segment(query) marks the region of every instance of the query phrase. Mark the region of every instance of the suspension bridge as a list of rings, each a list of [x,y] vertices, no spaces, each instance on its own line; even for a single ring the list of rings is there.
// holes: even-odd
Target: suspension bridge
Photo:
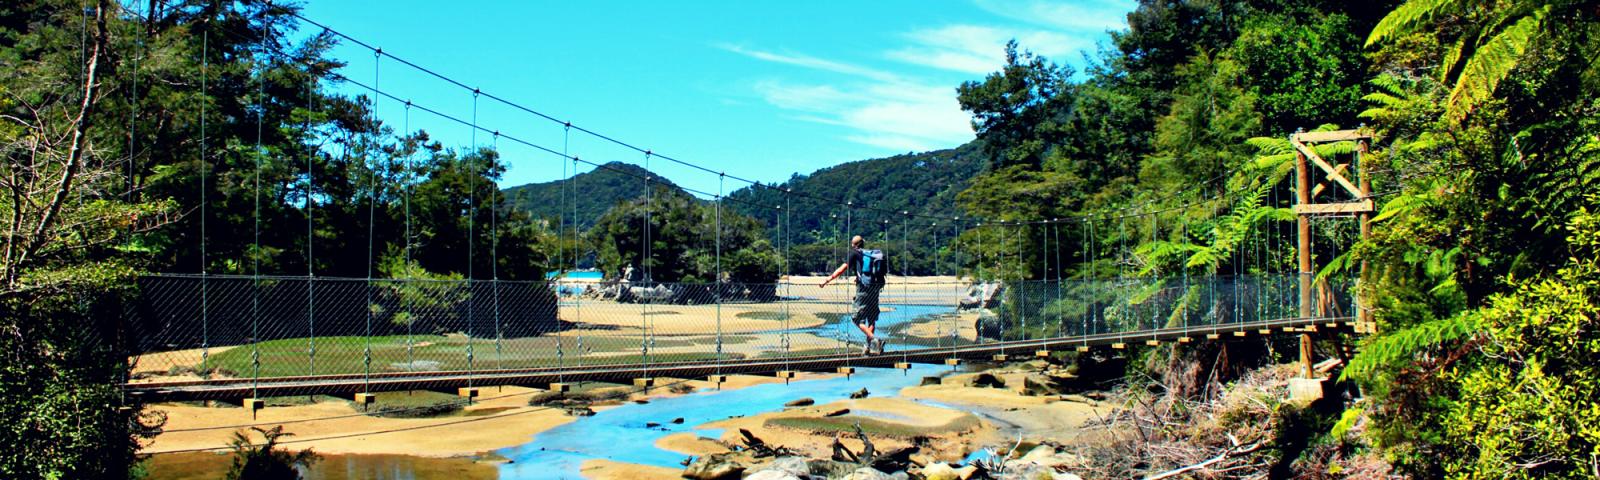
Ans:
[[[375,278],[370,238],[365,278],[270,274],[212,274],[203,265],[199,272],[148,275],[140,280],[139,298],[127,313],[124,344],[133,350],[133,372],[122,388],[132,401],[227,400],[260,409],[263,397],[341,394],[365,405],[382,391],[441,390],[472,398],[484,387],[513,385],[562,390],[578,382],[612,382],[650,388],[665,379],[706,379],[719,383],[731,374],[760,374],[791,378],[798,372],[854,373],[857,368],[911,368],[912,364],[960,365],[964,362],[1002,362],[1079,352],[1296,335],[1307,377],[1318,337],[1371,330],[1370,301],[1355,279],[1318,278],[1317,252],[1337,254],[1340,245],[1319,245],[1314,220],[1352,226],[1369,236],[1374,196],[1360,161],[1373,137],[1360,130],[1298,132],[1289,138],[1295,158],[1294,178],[1281,179],[1295,194],[1279,201],[1274,180],[1272,208],[1284,205],[1296,216],[1296,229],[1266,229],[1244,247],[1225,250],[1233,271],[1197,275],[1142,272],[1123,226],[1149,224],[1148,235],[1188,228],[1188,224],[1159,226],[1155,203],[1070,218],[995,220],[887,211],[838,199],[808,197],[837,206],[843,214],[842,231],[884,229],[872,242],[889,252],[891,277],[883,291],[880,336],[889,342],[881,354],[862,354],[862,337],[850,320],[853,285],[827,287],[789,268],[787,241],[782,242],[783,275],[769,283],[741,283],[725,280],[722,262],[725,193],[691,190],[716,208],[715,224],[704,226],[719,252],[713,282],[654,282],[649,277],[592,279],[509,280],[469,269],[461,279]],[[529,147],[565,165],[607,167],[476,122],[479,99],[498,102],[550,123],[564,135],[586,135],[639,153],[648,172],[652,158],[760,188],[778,188],[786,199],[804,194],[755,182],[629,144],[473,87],[299,16],[300,20],[372,51],[373,55],[458,86],[472,99],[473,115],[455,115],[378,88],[378,72],[368,84],[331,71],[325,74],[406,108],[468,128],[472,134]],[[889,229],[914,225],[962,234],[990,230],[1000,243],[979,251],[958,252],[958,245],[918,252]],[[1253,192],[1212,187],[1210,182],[1179,193],[1196,197],[1177,213],[1214,219],[1219,205]],[[935,265],[992,267],[985,276],[911,277],[899,259],[931,258]],[[559,236],[577,241],[578,186],[563,194]],[[269,225],[265,228],[305,228],[309,246],[316,226],[308,194],[304,225]],[[637,176],[649,216],[655,175]],[[576,270],[580,252],[557,252],[559,270]],[[644,221],[639,258],[652,259],[650,221]],[[789,212],[780,205],[756,205],[780,215],[779,237],[786,238]],[[204,185],[195,210],[202,218],[199,242],[206,242]],[[1039,271],[1014,266],[1025,259],[1041,262]],[[1076,245],[1063,245],[1061,231],[1077,234]],[[254,248],[260,249],[259,197]],[[1114,264],[1114,275],[1086,267]],[[466,256],[500,253],[473,251],[469,241]],[[1292,266],[1270,261],[1293,256]],[[369,213],[379,199],[367,197]]]

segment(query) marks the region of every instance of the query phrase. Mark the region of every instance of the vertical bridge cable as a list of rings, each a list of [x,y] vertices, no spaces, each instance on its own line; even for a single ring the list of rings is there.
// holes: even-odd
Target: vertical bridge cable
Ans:
[[[651,223],[652,219],[652,174],[650,170],[650,161],[653,153],[646,150],[644,160],[645,172],[643,176],[645,205],[642,226],[643,239],[640,252],[641,287],[653,289],[653,285],[647,285],[653,281],[653,266],[651,261],[652,247]],[[650,350],[652,338],[650,328],[650,299],[641,296],[637,299],[641,305],[641,361],[644,366],[644,378],[648,380],[650,376]]]
[[[1157,306],[1156,299],[1157,297],[1153,296],[1147,301],[1150,305],[1149,309],[1152,317],[1152,330],[1161,329],[1160,319],[1162,315],[1160,310]],[[1154,291],[1158,296],[1161,291],[1165,290],[1165,282],[1160,276],[1152,261],[1150,268]],[[1158,237],[1157,232],[1159,228],[1158,217],[1158,213],[1151,212],[1151,228],[1149,236],[1152,245]]]
[[[261,144],[265,109],[264,98],[264,88],[266,73],[263,66],[256,74],[258,91],[255,99],[257,110],[256,144],[253,152],[254,160],[253,181],[254,185],[253,246],[251,251],[252,287],[251,323],[252,339],[252,398],[258,398],[258,391],[260,372],[259,298],[260,292],[259,258],[261,254],[260,241],[260,176],[262,151]]]
[[[375,54],[374,79],[371,116],[373,133],[368,148],[371,159],[368,163],[369,167],[369,209],[365,289],[366,297],[366,318],[363,357],[363,393],[370,393],[370,382],[372,359],[372,324],[375,313],[373,306],[373,265],[375,261],[374,253],[375,209],[379,194],[377,177],[380,166],[378,161],[380,136],[379,115],[380,98],[377,92],[381,62],[381,54]]]
[[[474,388],[475,364],[474,346],[475,332],[475,312],[476,296],[474,268],[476,235],[475,218],[478,212],[478,203],[476,197],[476,188],[467,187],[469,195],[469,202],[466,209],[468,222],[467,251],[467,275],[465,283],[467,291],[467,330],[465,352],[468,373],[467,388]],[[463,168],[475,172],[471,157],[477,155],[477,111],[480,92],[474,89],[472,99],[472,113],[470,129],[470,144],[459,160]]]
[[[563,185],[563,194],[559,217],[565,217],[568,195],[571,190],[573,210],[572,220],[573,224],[573,262],[570,271],[578,271],[578,237],[579,221],[576,211],[576,193],[573,189],[577,172],[578,163],[575,157],[573,157],[571,176],[566,176],[567,168],[563,160],[563,175],[567,177]],[[565,256],[560,254],[559,245],[564,242],[563,231],[558,230],[557,244],[558,248],[557,272],[555,289],[557,294],[557,305],[554,313],[557,328],[560,329],[560,277],[561,265],[565,263]],[[564,341],[561,335],[551,335],[555,341],[555,348],[558,371],[558,383],[564,383],[564,358],[565,354]],[[567,159],[570,136],[570,123],[563,130],[563,137],[562,156]],[[577,290],[579,286],[573,285],[572,296],[575,311],[577,303],[581,301],[581,293]]]
[[[497,249],[499,232],[497,219],[500,204],[498,192],[495,184],[492,180],[488,182],[491,219],[490,231],[491,237],[491,255],[490,259],[493,312],[495,327],[495,343],[496,369],[504,369],[504,363],[502,346],[503,334],[501,320],[498,269],[499,259]],[[497,162],[499,157],[498,142],[501,133],[497,130],[492,133],[492,151]],[[485,177],[489,176],[494,167],[493,163],[486,162],[485,169]]]
[[[1063,294],[1064,272],[1060,254],[1062,249],[1060,240],[1059,223],[1059,219],[1053,219],[1051,225],[1055,243],[1055,249],[1053,252],[1056,268],[1056,308],[1058,320],[1058,337],[1065,337],[1065,332],[1064,327],[1066,318],[1061,309],[1061,303],[1063,299]]]
[[[1088,348],[1087,339],[1090,332],[1090,322],[1093,309],[1093,291],[1094,283],[1090,249],[1092,242],[1092,219],[1086,217],[1081,220],[1080,228],[1081,252],[1084,261],[1080,267],[1080,278],[1083,283],[1080,287],[1080,295],[1084,309],[1082,320],[1082,326],[1079,333],[1083,340],[1082,348]]]
[[[413,137],[413,143],[409,146],[404,160],[406,184],[403,204],[405,241],[403,247],[403,254],[406,276],[402,281],[415,282],[414,269],[410,268],[413,239],[411,217],[411,199],[414,192],[415,181],[414,148],[420,148],[417,137]],[[406,336],[407,372],[415,369],[413,326],[416,322],[413,310],[414,300],[402,299],[402,307],[406,317]],[[404,118],[404,131],[407,135],[411,135],[410,120],[411,103],[408,99],[405,103]]]
[[[952,271],[955,284],[959,289],[961,275],[960,271],[961,263],[960,250],[962,231],[960,217],[953,217],[952,222],[953,233],[951,244]],[[960,314],[951,316],[951,349],[949,358],[952,370],[955,368],[956,350],[959,338],[959,328]],[[977,292],[981,303],[983,295],[981,286]]]
[[[206,106],[210,99],[205,97],[208,93],[209,39],[209,21],[206,28],[202,30],[202,50],[201,89],[202,97],[199,108],[199,120],[200,134],[198,142],[199,150],[198,166],[199,170],[200,220],[200,252],[199,259],[201,280],[200,285],[200,308],[202,333],[201,344],[201,367],[202,375],[209,375],[209,346],[207,242],[207,206],[208,202],[207,183],[207,167],[208,159],[206,127]]]
[[[722,280],[721,251],[721,241],[723,231],[721,221],[721,214],[724,201],[725,174],[719,173],[719,188],[715,205],[714,229],[715,273],[713,282],[715,309],[715,356],[716,362],[715,373],[717,381],[721,379],[724,356],[722,321],[722,314],[723,294],[726,287]],[[722,382],[716,381],[716,388],[720,390]]]
[[[909,226],[911,217],[909,211],[902,211],[904,216],[902,234],[902,258],[905,258],[901,262],[903,302],[906,311],[902,316],[900,330],[902,341],[900,348],[902,355],[902,362],[908,362],[907,350],[910,346],[909,341],[909,328],[912,320],[911,316],[912,312],[910,308],[911,297],[910,292],[910,253],[908,237],[909,233]]]
[[[309,146],[314,145],[311,123],[311,112],[315,112],[315,88],[317,77],[309,72],[306,87],[306,102],[308,111],[302,126],[307,136],[306,169],[306,179],[304,195],[304,207],[306,219],[306,285],[308,332],[308,374],[314,376],[316,372],[315,290],[314,223],[314,207],[312,201],[314,186],[314,159],[317,152]]]

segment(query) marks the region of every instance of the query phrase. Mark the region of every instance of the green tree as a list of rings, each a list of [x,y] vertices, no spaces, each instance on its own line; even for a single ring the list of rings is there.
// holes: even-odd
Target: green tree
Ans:
[[[225,476],[226,480],[298,480],[302,477],[298,469],[307,467],[320,458],[310,449],[294,452],[279,448],[278,444],[281,438],[294,435],[283,431],[283,426],[279,425],[268,429],[249,427],[264,438],[262,444],[253,444],[248,436],[243,432],[235,432],[229,446],[233,451],[233,459],[231,467]]]
[[[609,278],[617,278],[628,268],[633,268],[633,281],[660,282],[710,283],[717,280],[717,240],[721,241],[721,270],[730,281],[742,283],[771,283],[776,281],[783,257],[767,238],[760,221],[723,208],[721,212],[721,233],[716,232],[717,214],[716,205],[700,201],[686,194],[658,185],[648,200],[641,198],[617,204],[598,219],[587,235],[587,241],[597,253],[597,263]]]

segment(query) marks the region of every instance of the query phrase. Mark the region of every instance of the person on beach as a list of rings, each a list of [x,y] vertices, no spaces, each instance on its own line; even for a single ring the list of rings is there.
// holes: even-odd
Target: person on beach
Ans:
[[[863,355],[883,352],[883,340],[877,338],[875,331],[876,322],[880,314],[879,301],[880,293],[886,282],[887,267],[884,254],[881,250],[865,249],[864,238],[858,235],[850,239],[851,250],[847,262],[841,265],[821,284],[823,288],[850,269],[856,277],[857,289],[852,305],[852,321],[866,336]]]

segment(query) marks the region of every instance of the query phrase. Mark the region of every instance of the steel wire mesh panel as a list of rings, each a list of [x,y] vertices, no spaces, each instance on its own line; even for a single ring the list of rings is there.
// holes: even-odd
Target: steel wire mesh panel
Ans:
[[[129,314],[136,367],[131,383],[200,380],[267,380],[334,376],[358,377],[422,375],[472,376],[521,371],[571,371],[591,367],[641,367],[641,376],[652,376],[651,367],[691,364],[713,366],[737,360],[768,360],[785,365],[791,360],[824,356],[844,367],[856,361],[865,345],[852,302],[860,288],[847,282],[825,288],[807,283],[696,283],[492,281],[166,275],[142,277],[139,300]],[[1003,341],[1038,340],[1170,329],[1216,330],[1236,324],[1299,317],[1299,279],[1294,275],[1245,275],[1192,278],[1139,278],[1005,282],[921,281],[894,278],[881,290],[877,335],[886,341],[885,355],[905,354],[920,349]],[[1351,281],[1314,282],[1313,317],[1349,317],[1355,308]]]

